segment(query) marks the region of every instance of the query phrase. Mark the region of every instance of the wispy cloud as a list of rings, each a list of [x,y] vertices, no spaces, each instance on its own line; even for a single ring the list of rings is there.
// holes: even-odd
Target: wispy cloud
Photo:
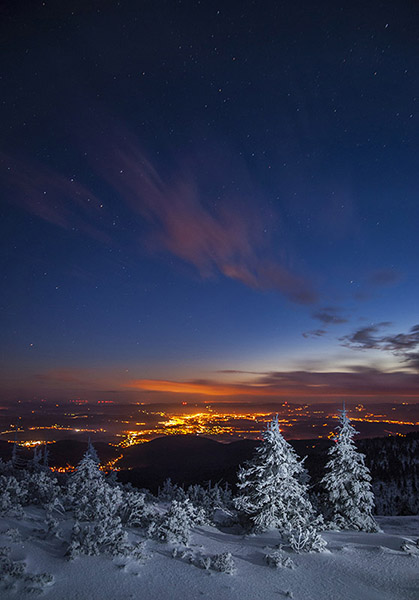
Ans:
[[[361,287],[355,294],[355,298],[362,301],[370,298],[381,288],[389,288],[399,283],[403,277],[401,272],[393,268],[382,268],[384,269],[379,269],[370,273],[365,277],[363,279],[361,283]]]
[[[195,267],[204,279],[219,274],[240,282],[249,287],[262,290],[277,290],[293,301],[305,304],[315,301],[315,294],[309,282],[299,275],[273,252],[266,234],[270,224],[268,219],[254,208],[255,203],[249,201],[249,194],[256,193],[252,189],[244,193],[240,184],[241,173],[233,170],[228,177],[238,180],[239,191],[231,189],[225,190],[222,160],[214,161],[213,157],[200,161],[199,167],[192,160],[185,166],[176,168],[173,175],[163,174],[148,160],[135,140],[126,136],[118,136],[113,145],[112,157],[101,173],[130,208],[150,225],[150,247],[158,251],[164,250]],[[202,186],[202,172],[204,172],[206,185]]]
[[[322,327],[301,333],[304,338],[316,338],[321,337],[327,334],[327,327],[330,325],[339,325],[348,322],[348,319],[341,314],[343,309],[336,306],[325,306],[312,313],[312,318],[321,322]]]
[[[320,309],[312,314],[313,318],[320,321],[324,325],[334,325],[346,323],[349,320],[338,313],[340,313],[342,309],[338,307],[333,307],[328,306]]]
[[[381,323],[372,324],[365,327],[359,328],[350,334],[339,338],[343,346],[353,349],[361,350],[380,349],[380,341],[381,337],[377,334],[384,328],[391,326],[391,322],[379,322]]]
[[[397,283],[401,280],[402,276],[400,272],[391,268],[383,269],[377,270],[370,274],[367,280],[369,284],[374,286],[381,287],[391,286]]]
[[[224,148],[216,157],[209,153],[207,158],[185,160],[175,166],[169,166],[160,159],[158,167],[150,161],[135,139],[115,128],[109,135],[101,157],[91,161],[91,168],[96,174],[96,183],[106,181],[113,189],[118,200],[129,208],[128,218],[139,226],[141,232],[138,237],[144,242],[144,228],[147,224],[147,249],[153,252],[167,252],[195,268],[202,278],[221,276],[237,281],[248,287],[259,290],[276,290],[292,301],[303,304],[310,304],[316,300],[316,294],[309,280],[298,273],[284,245],[273,244],[269,234],[273,220],[277,218],[270,210],[269,215],[257,205],[261,195],[251,184],[245,167],[237,162],[236,158]],[[105,243],[113,243],[115,239],[104,205],[90,189],[71,176],[65,176],[41,165],[2,155],[1,159],[4,182],[11,202],[55,226],[71,231],[77,231]],[[139,243],[131,239],[138,251]]]
[[[302,335],[305,338],[316,338],[321,337],[327,334],[327,331],[324,329],[315,329],[317,330],[306,331],[308,332],[303,332]]]
[[[419,369],[419,351],[419,325],[415,325],[406,333],[400,333],[388,335],[382,335],[382,329],[392,326],[390,322],[381,322],[357,330],[350,334],[340,338],[342,345],[355,350],[366,350],[375,349],[390,352],[401,358],[404,363],[408,366],[415,369]]]
[[[103,216],[102,203],[88,188],[71,176],[67,177],[48,168],[43,165],[0,154],[1,172],[1,178],[6,190],[6,198],[15,205],[53,225],[69,231],[77,231],[104,243],[110,243],[110,238],[104,229],[101,220]]]

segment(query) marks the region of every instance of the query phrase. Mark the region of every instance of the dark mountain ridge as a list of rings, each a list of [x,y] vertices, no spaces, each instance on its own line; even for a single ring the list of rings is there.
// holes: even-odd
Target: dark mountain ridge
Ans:
[[[167,478],[180,485],[203,484],[209,482],[225,482],[235,487],[239,466],[252,457],[259,441],[246,439],[225,444],[205,437],[189,435],[158,437],[149,442],[132,446],[122,450],[106,443],[96,443],[95,447],[103,464],[115,459],[122,453],[123,457],[118,462],[118,479],[124,483],[129,482],[138,487],[156,492]],[[378,514],[419,514],[419,431],[402,436],[362,439],[357,441],[358,449],[366,455],[366,463],[371,472]],[[328,456],[327,452],[333,443],[329,440],[290,440],[299,457],[305,457],[305,465],[310,475],[313,489],[323,475]],[[61,467],[78,464],[86,449],[86,442],[70,440],[64,440],[48,445],[50,466]],[[12,444],[0,440],[0,457],[7,461],[11,458]],[[19,457],[23,463],[32,458],[33,450],[19,447]]]

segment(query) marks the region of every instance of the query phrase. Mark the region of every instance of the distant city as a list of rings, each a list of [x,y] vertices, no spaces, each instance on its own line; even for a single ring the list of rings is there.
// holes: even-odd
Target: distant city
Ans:
[[[140,444],[164,435],[198,435],[226,442],[245,438],[258,439],[267,422],[277,413],[281,429],[287,439],[324,439],[333,437],[341,404],[299,404],[286,402],[266,404],[257,408],[251,404],[232,404],[224,403],[204,404],[181,402],[174,404],[145,404],[141,403],[125,404],[109,401],[90,401],[76,399],[69,401],[52,403],[45,401],[20,402],[0,407],[0,440],[16,443],[29,448],[46,443],[67,439],[88,440],[106,442],[122,449],[135,444]],[[350,415],[361,437],[373,437],[393,435],[404,435],[419,428],[417,403],[378,403],[366,408],[362,403],[346,405]]]

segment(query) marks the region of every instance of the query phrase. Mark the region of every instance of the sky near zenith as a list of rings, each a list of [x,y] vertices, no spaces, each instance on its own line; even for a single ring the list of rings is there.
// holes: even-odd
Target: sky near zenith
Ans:
[[[419,401],[419,166],[418,162],[419,84],[418,67],[419,15],[415,1],[251,1],[4,2],[0,10],[1,38],[0,194],[1,198],[0,397],[5,401],[21,398],[93,397],[169,401],[186,398],[254,402],[297,399],[316,402],[345,397],[367,401]]]

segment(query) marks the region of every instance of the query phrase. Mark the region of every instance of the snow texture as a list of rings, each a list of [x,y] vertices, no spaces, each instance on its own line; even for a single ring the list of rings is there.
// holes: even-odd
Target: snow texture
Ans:
[[[33,526],[43,526],[45,511],[39,506],[32,505],[25,508],[25,518],[4,517],[0,518],[0,546],[12,549],[3,553],[0,592],[1,600],[24,600],[31,597],[30,588],[37,588],[43,599],[88,600],[133,600],[140,597],[144,600],[177,600],[206,598],[210,600],[273,600],[289,597],[300,600],[417,600],[418,557],[401,548],[403,544],[416,545],[419,528],[419,517],[402,517],[380,518],[380,525],[385,533],[368,533],[356,531],[336,531],[323,534],[328,543],[329,553],[294,553],[286,545],[280,549],[281,561],[274,561],[280,539],[277,532],[272,531],[257,535],[245,536],[206,525],[192,529],[189,550],[178,550],[173,559],[170,545],[142,538],[138,529],[127,530],[129,543],[138,549],[127,556],[95,555],[91,556],[81,555],[73,561],[66,560],[65,549],[71,535],[74,519],[69,512],[59,520],[63,539],[51,538],[47,543],[33,534]],[[229,554],[234,562],[233,574],[213,570],[211,563],[214,557]],[[210,557],[208,570],[193,557]],[[272,563],[267,564],[266,554],[273,556]],[[287,558],[295,565],[288,569]],[[221,564],[228,563],[229,559],[223,558]],[[25,579],[29,575],[40,579]],[[18,530],[18,535],[10,529]]]

